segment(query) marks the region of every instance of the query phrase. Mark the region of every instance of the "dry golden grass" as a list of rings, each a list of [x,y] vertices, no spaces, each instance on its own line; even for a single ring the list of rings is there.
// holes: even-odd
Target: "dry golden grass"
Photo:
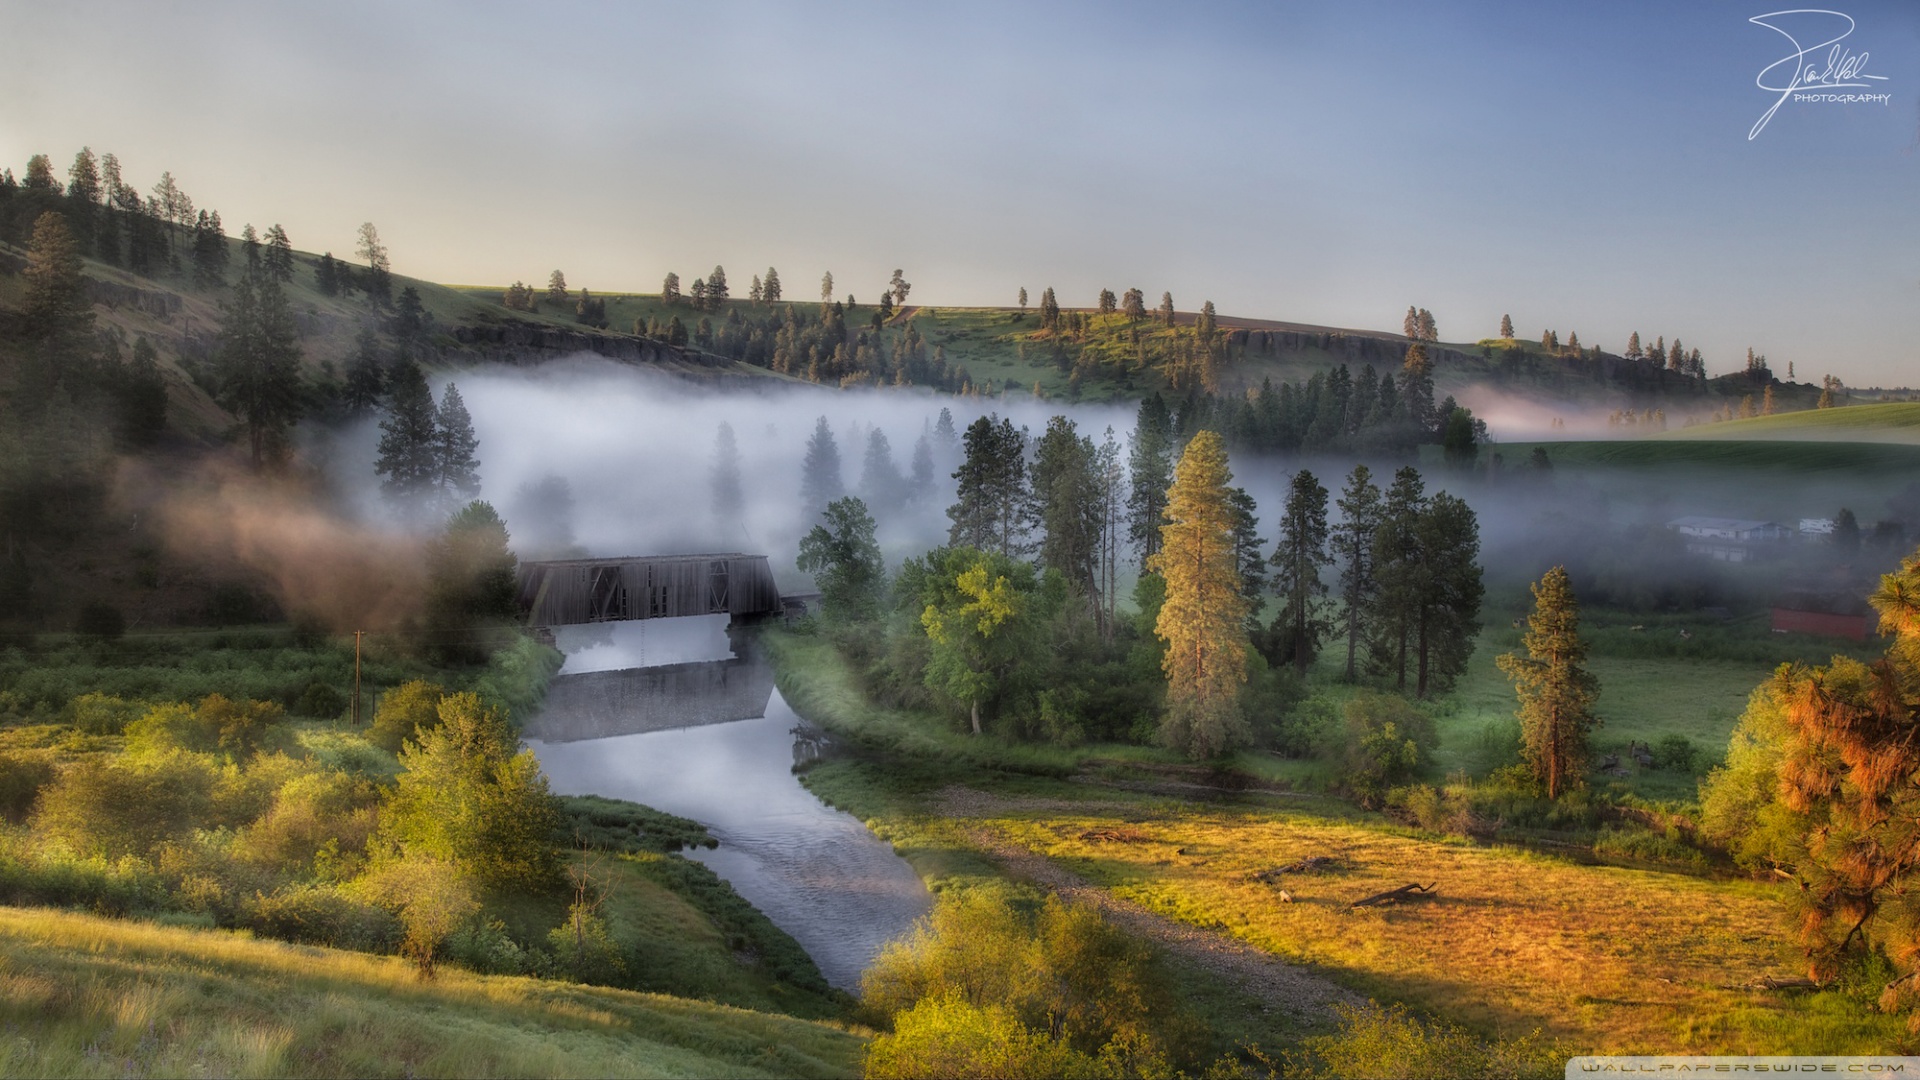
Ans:
[[[0,909],[0,1075],[495,1076],[842,1076],[855,1074],[863,1039],[830,1025],[675,998],[510,977],[479,976],[445,968],[433,982],[420,982],[399,959],[251,940],[243,936],[113,920],[41,909]]]
[[[1438,841],[1289,810],[1210,810],[1164,805],[1115,815],[1009,810],[977,822],[998,837],[1051,859],[1158,913],[1227,932],[1274,954],[1314,965],[1364,993],[1408,1003],[1490,1033],[1513,1037],[1537,1028],[1585,1052],[1860,1052],[1885,1049],[1897,1038],[1894,1022],[1830,1000],[1814,1005],[1736,987],[1761,975],[1798,973],[1783,940],[1781,912],[1773,886],[1573,863],[1519,852]],[[1318,854],[1336,856],[1345,867],[1333,873],[1284,875],[1280,884],[1294,899],[1282,903],[1277,887],[1252,879],[1255,873]],[[1396,906],[1349,910],[1356,899],[1415,881],[1438,885],[1436,898]],[[1110,829],[1120,840],[1092,835]]]

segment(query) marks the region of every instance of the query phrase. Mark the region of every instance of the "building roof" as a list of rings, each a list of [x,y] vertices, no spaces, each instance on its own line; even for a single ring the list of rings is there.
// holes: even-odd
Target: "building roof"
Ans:
[[[1672,528],[1692,527],[1742,532],[1768,528],[1785,529],[1786,527],[1776,522],[1692,515],[1677,518],[1667,523],[1667,527]]]

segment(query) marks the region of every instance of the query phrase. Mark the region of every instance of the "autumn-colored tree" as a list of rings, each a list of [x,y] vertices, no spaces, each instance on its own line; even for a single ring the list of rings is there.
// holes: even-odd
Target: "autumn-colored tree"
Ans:
[[[1246,740],[1249,729],[1240,708],[1239,692],[1246,679],[1246,599],[1242,596],[1235,541],[1235,517],[1229,495],[1230,474],[1224,442],[1216,432],[1202,430],[1188,444],[1169,490],[1160,551],[1149,560],[1149,569],[1163,576],[1166,596],[1154,630],[1168,644],[1162,662],[1169,684],[1163,739],[1196,759],[1213,757]]]
[[[1530,589],[1536,601],[1523,642],[1528,655],[1506,654],[1497,658],[1498,665],[1514,683],[1520,706],[1524,757],[1551,799],[1579,783],[1586,759],[1588,734],[1597,721],[1591,710],[1599,690],[1597,680],[1581,666],[1588,650],[1578,633],[1578,603],[1565,567],[1555,567]]]

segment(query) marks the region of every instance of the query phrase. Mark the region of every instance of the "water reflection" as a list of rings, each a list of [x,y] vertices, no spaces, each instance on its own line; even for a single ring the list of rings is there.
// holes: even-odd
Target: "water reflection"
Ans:
[[[793,713],[774,688],[770,666],[751,652],[727,661],[557,676],[542,714],[528,726],[527,735],[557,794],[594,794],[644,803],[704,823],[721,843],[717,849],[692,852],[807,949],[831,983],[850,990],[882,944],[908,930],[929,906],[929,894],[909,866],[851,816],[828,808],[800,785],[793,770],[823,753],[824,736]]]

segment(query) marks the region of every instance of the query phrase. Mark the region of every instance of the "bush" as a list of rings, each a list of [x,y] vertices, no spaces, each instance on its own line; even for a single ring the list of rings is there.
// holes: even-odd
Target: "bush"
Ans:
[[[76,632],[83,637],[99,642],[115,642],[121,639],[125,631],[125,618],[119,610],[111,605],[95,601],[83,605],[76,620]]]
[[[1403,1078],[1559,1077],[1565,1070],[1565,1056],[1536,1033],[1512,1042],[1482,1042],[1462,1028],[1433,1019],[1422,1020],[1400,1004],[1383,1008],[1371,1002],[1366,1007],[1333,1006],[1341,1022],[1338,1034],[1307,1038],[1302,1045],[1311,1059],[1304,1075],[1331,1078],[1365,1078],[1383,1080]]]
[[[1685,735],[1671,734],[1661,738],[1651,749],[1656,767],[1690,774],[1694,773],[1699,754],[1697,746]]]
[[[349,896],[336,887],[321,885],[294,885],[267,895],[258,894],[244,905],[238,921],[260,935],[285,940],[353,950],[384,952],[394,947],[400,937],[400,923],[385,910]]]
[[[1343,784],[1366,806],[1378,806],[1390,788],[1412,779],[1430,755],[1435,739],[1432,719],[1401,697],[1363,691],[1349,700],[1344,710],[1346,742],[1339,755]]]
[[[125,856],[148,858],[159,842],[189,837],[195,828],[209,824],[213,790],[219,777],[217,768],[201,756],[176,750],[135,762],[91,758],[75,763],[43,790],[32,823],[37,832],[81,854],[116,859]]]
[[[347,698],[330,685],[314,680],[307,685],[292,705],[291,710],[295,715],[323,719],[330,719],[340,717],[347,709]]]
[[[438,707],[447,690],[437,684],[415,679],[387,692],[381,699],[375,713],[372,725],[367,734],[369,741],[387,751],[397,753],[406,742],[415,738],[419,731],[434,727],[439,723]]]
[[[146,706],[139,702],[129,702],[115,696],[97,692],[90,692],[71,699],[66,706],[72,724],[82,732],[98,735],[119,735],[146,710]]]
[[[38,797],[41,789],[55,777],[55,770],[50,761],[43,755],[15,751],[0,754],[0,817],[11,823],[19,823],[25,820]]]
[[[1088,1078],[1102,1075],[1096,1059],[1023,1024],[1009,1009],[994,1005],[979,1006],[968,1002],[958,990],[952,990],[919,1002],[896,1018],[894,1032],[878,1035],[868,1046],[863,1063],[863,1076],[872,1080],[899,1078],[903,1080],[944,1080],[956,1077],[1039,1077]]]

